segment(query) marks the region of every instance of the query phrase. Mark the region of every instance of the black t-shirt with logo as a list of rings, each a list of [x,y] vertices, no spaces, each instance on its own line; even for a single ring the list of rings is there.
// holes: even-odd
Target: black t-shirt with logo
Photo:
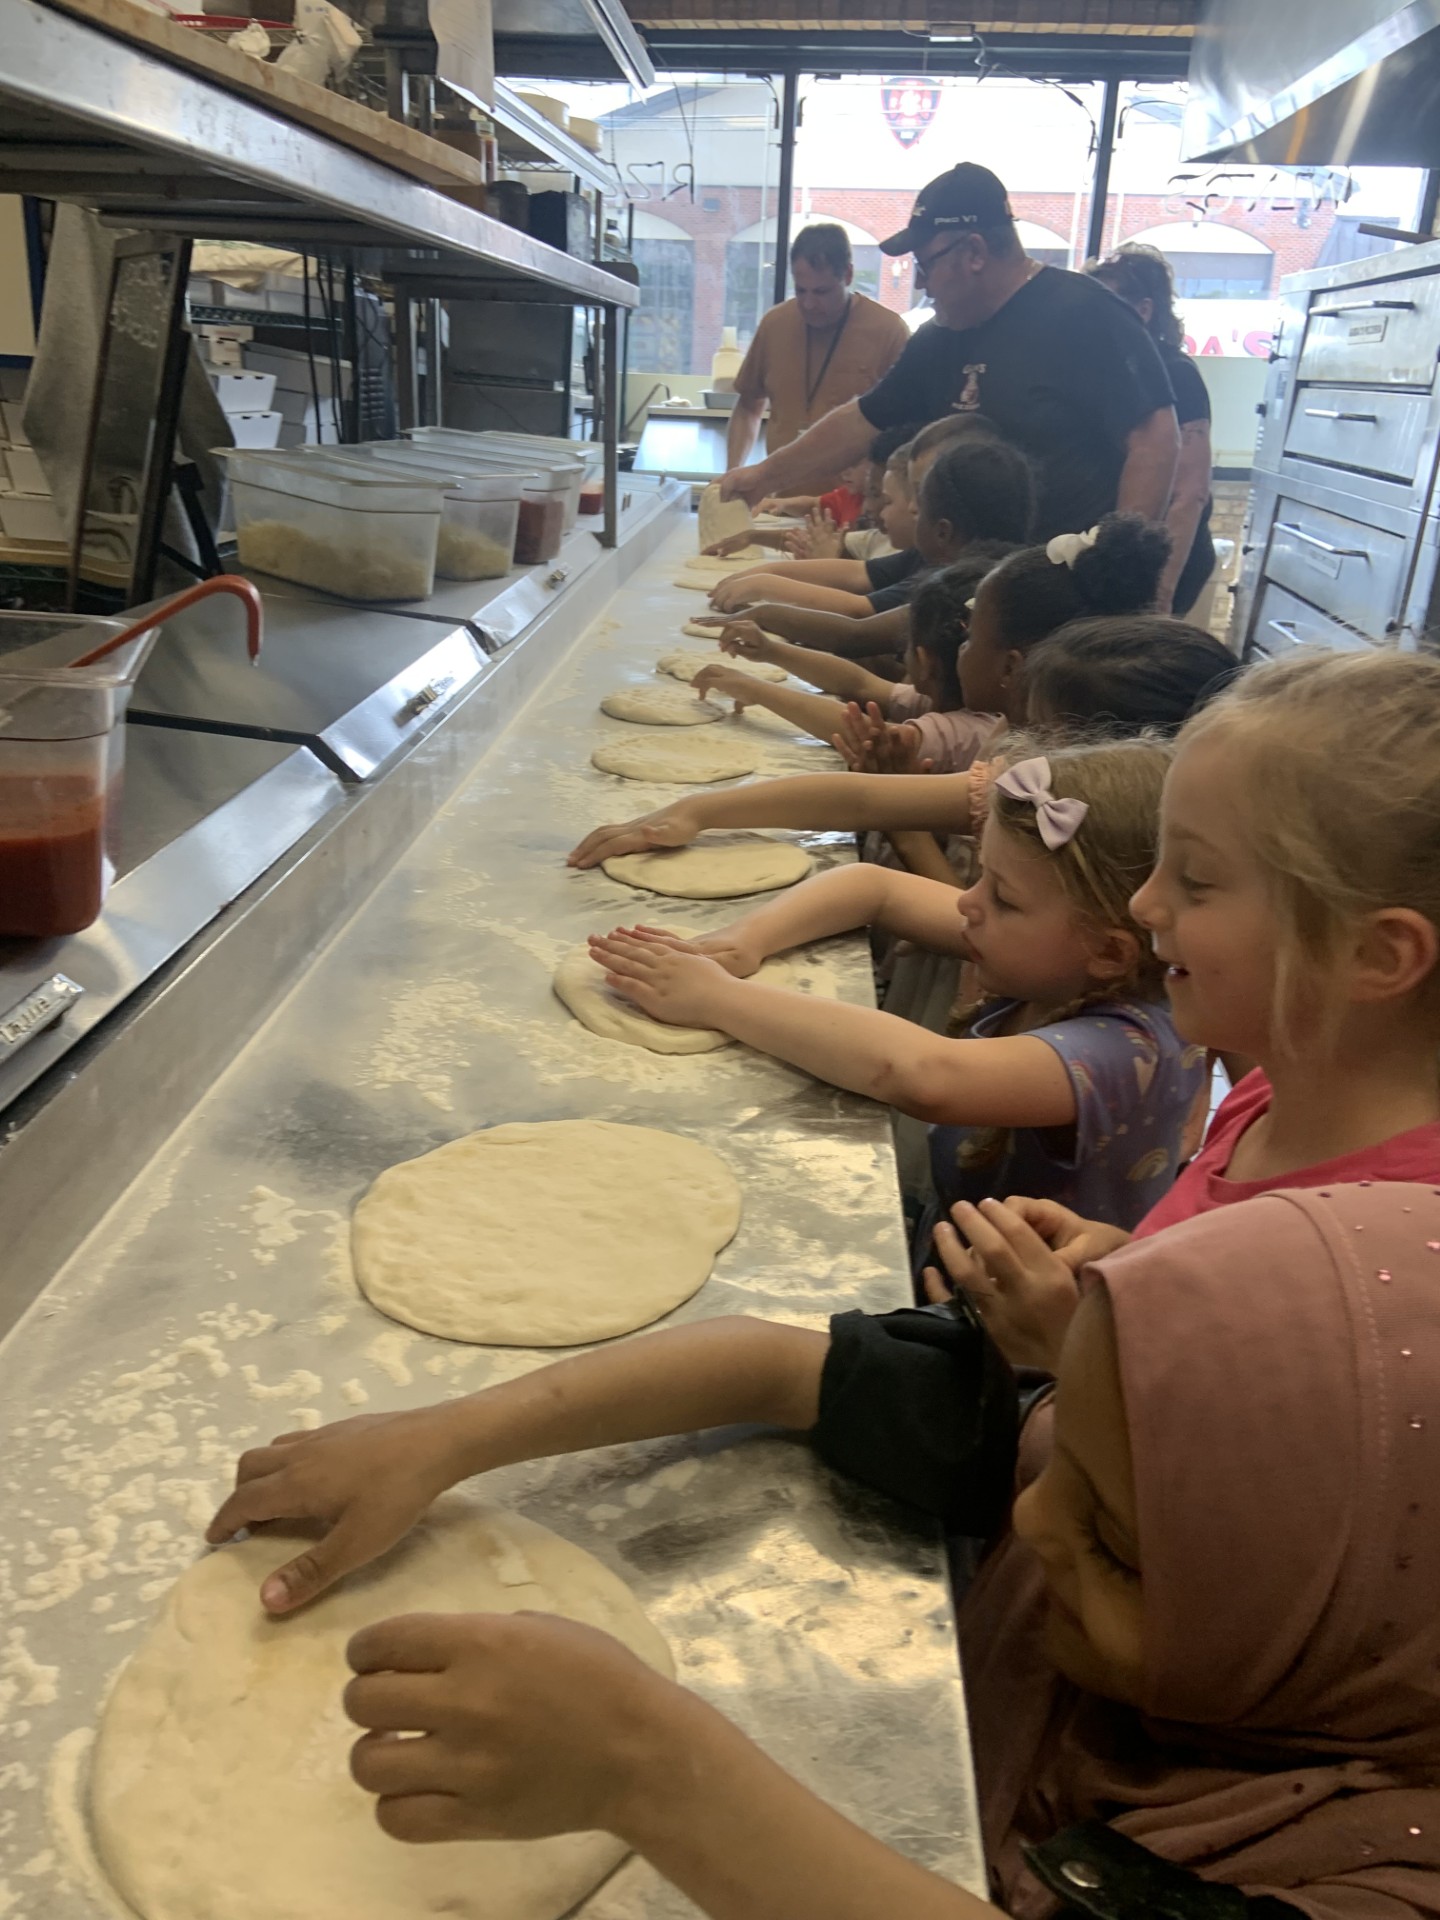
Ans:
[[[863,417],[879,431],[915,420],[933,421],[949,412],[980,413],[1036,463],[1038,487],[1036,539],[1087,529],[1114,507],[1129,433],[1158,409],[1174,404],[1170,382],[1156,346],[1133,311],[1099,282],[1062,269],[1044,267],[982,325],[959,332],[932,321],[919,328],[891,371],[858,401]]]

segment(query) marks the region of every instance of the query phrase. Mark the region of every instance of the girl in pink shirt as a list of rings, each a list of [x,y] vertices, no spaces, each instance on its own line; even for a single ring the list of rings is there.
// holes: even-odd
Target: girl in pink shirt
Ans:
[[[1158,864],[1131,904],[1162,965],[1177,1033],[1194,1044],[1257,1062],[1221,1105],[1201,1151],[1135,1229],[1137,1237],[1270,1190],[1374,1181],[1440,1181],[1440,658],[1383,652],[1372,655],[1313,654],[1252,670],[1186,725],[1165,784]],[[1054,1336],[1074,1309],[1074,1272],[1127,1237],[1048,1204],[1020,1200],[954,1212],[973,1251],[971,1277],[1005,1347],[1009,1323],[1048,1314]]]

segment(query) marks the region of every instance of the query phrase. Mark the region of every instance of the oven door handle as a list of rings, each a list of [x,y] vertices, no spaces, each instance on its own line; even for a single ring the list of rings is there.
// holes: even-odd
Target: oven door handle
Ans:
[[[1331,409],[1304,408],[1305,417],[1343,422],[1370,424],[1378,424],[1378,416],[1372,413],[1351,412]]]
[[[1332,557],[1348,559],[1356,558],[1368,561],[1370,557],[1366,549],[1345,549],[1328,542],[1291,523],[1276,522],[1276,531],[1285,533]]]
[[[1374,300],[1334,306],[1330,308],[1316,308],[1315,315],[1320,318],[1362,312],[1387,311],[1417,311],[1416,303],[1403,300]]]

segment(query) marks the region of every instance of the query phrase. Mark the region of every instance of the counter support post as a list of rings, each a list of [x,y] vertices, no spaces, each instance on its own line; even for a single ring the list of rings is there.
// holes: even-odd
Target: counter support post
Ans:
[[[615,548],[618,538],[618,443],[620,423],[619,370],[619,311],[614,305],[606,305],[602,310],[602,330],[603,389],[602,394],[604,461],[604,515],[602,546]]]

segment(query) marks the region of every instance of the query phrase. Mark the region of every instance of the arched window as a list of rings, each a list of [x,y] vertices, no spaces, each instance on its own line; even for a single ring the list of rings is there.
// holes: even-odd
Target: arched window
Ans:
[[[776,221],[771,218],[753,224],[730,238],[726,252],[725,325],[735,325],[741,348],[747,345],[762,314],[772,305],[776,231]],[[853,223],[817,210],[806,216],[792,215],[791,242],[805,227],[824,223],[841,226],[850,239],[855,270],[854,287],[878,299],[882,257],[876,237]]]
[[[1165,255],[1174,273],[1177,298],[1182,301],[1205,299],[1264,299],[1271,294],[1276,256],[1262,242],[1236,227],[1212,221],[1168,223],[1124,237],[1126,241],[1154,247]]]
[[[1029,221],[1017,218],[1015,225],[1026,255],[1048,266],[1067,268],[1071,265],[1071,248],[1067,237]]]
[[[633,214],[633,256],[639,273],[640,305],[630,315],[628,365],[632,372],[664,374],[688,371],[691,366],[695,276],[693,239],[680,226],[638,207]]]

